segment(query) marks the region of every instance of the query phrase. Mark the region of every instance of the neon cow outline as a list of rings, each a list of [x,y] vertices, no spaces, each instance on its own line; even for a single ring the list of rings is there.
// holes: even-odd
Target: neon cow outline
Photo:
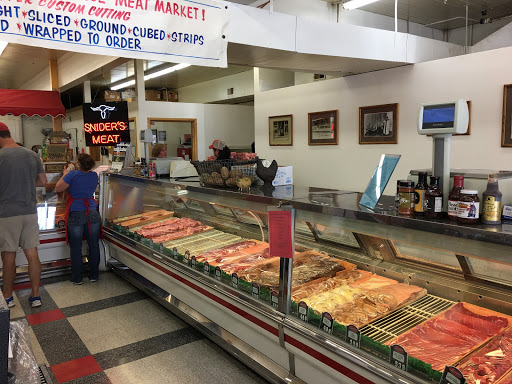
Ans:
[[[100,115],[103,120],[108,119],[110,116],[110,112],[113,111],[117,110],[117,108],[112,106],[101,105],[97,107],[90,107],[92,111],[98,112],[97,111],[101,112],[100,113]]]

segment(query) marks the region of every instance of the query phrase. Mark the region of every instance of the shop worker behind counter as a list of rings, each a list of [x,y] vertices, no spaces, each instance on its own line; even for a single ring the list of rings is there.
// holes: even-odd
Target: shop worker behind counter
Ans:
[[[209,149],[213,149],[214,156],[216,157],[216,160],[225,160],[230,159],[231,155],[231,151],[224,141],[220,140],[215,140],[209,147]]]
[[[166,158],[167,156],[167,149],[165,145],[159,143],[154,145],[153,144],[152,150],[151,157],[158,158]]]
[[[9,129],[5,124],[0,122],[0,248],[2,260],[3,284],[3,294],[9,307],[15,306],[12,293],[16,272],[16,252],[19,245],[23,250],[28,262],[28,268],[32,289],[29,301],[32,307],[42,306],[39,292],[41,269],[37,248],[39,244],[39,230],[36,209],[36,187],[45,187],[47,180],[41,160],[37,154],[23,147],[18,146],[11,137]]]
[[[89,270],[89,281],[94,282],[98,280],[99,272],[100,253],[99,248],[99,240],[101,225],[101,219],[96,201],[94,195],[98,182],[98,175],[92,170],[95,165],[94,159],[89,154],[79,154],[76,158],[76,166],[77,170],[72,170],[72,166],[64,169],[62,178],[56,183],[55,192],[61,192],[68,188],[67,208],[66,215],[67,238],[70,248],[71,267],[72,271],[71,282],[77,285],[82,285],[82,268],[83,264],[82,257],[82,242],[84,234],[87,241],[89,250],[88,260]]]

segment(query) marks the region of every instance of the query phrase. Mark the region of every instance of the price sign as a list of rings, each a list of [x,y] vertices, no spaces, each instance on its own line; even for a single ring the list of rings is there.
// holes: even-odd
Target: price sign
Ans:
[[[205,275],[209,276],[210,274],[210,266],[208,262],[205,262],[203,267],[203,271]]]
[[[292,213],[289,211],[268,211],[269,231],[269,251],[272,256],[284,258],[293,258],[294,254],[293,244],[292,223]]]
[[[359,330],[356,326],[352,325],[348,325],[346,331],[346,341],[352,346],[357,347],[355,348],[360,348],[360,341],[361,335]]]
[[[129,232],[128,235],[129,238],[134,239],[135,238],[135,234],[133,232]]]
[[[452,366],[446,366],[443,372],[442,379],[441,377],[440,384],[465,384],[466,380],[461,372],[456,368]]]
[[[404,371],[407,371],[408,363],[408,355],[404,348],[397,344],[395,344],[390,347],[390,355],[389,359],[391,364],[397,368]]]
[[[231,284],[233,288],[238,289],[239,279],[237,273],[233,273],[232,276],[231,280]]]
[[[218,265],[215,269],[215,278],[220,281],[222,276],[222,272],[220,267]]]
[[[142,238],[141,235],[140,236],[137,232],[135,235],[135,240],[138,242],[140,242]]]
[[[182,259],[183,264],[189,265],[190,257],[190,252],[187,250],[184,255],[183,260]]]
[[[275,308],[277,309],[278,307],[279,298],[278,297],[278,292],[276,291],[272,291],[271,294],[271,305]]]
[[[329,334],[332,334],[333,330],[333,319],[331,315],[327,312],[323,312],[320,325],[320,329]]]
[[[260,293],[260,287],[258,283],[252,283],[252,288],[251,293],[253,298],[259,299]]]
[[[196,268],[197,263],[196,256],[191,256],[191,266],[192,268]]]
[[[159,246],[159,251],[163,253],[163,252],[165,248],[163,245],[163,243],[160,243]]]
[[[301,301],[298,305],[298,318],[303,321],[306,322],[308,322],[309,310],[308,306],[305,302]]]
[[[178,252],[176,247],[173,247],[173,258],[177,260],[178,258]]]

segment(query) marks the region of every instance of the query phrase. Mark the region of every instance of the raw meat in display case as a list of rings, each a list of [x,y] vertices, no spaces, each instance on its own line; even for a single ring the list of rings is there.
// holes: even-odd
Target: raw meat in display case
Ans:
[[[428,320],[409,331],[387,342],[387,345],[399,344],[412,356],[432,365],[433,369],[440,371],[447,365],[454,365],[467,354],[510,324],[510,317],[466,303],[461,302],[437,316]]]
[[[468,383],[475,384],[492,384],[497,382],[512,366],[512,329],[509,328],[495,336],[492,339],[488,344],[468,357],[457,367],[464,375]]]

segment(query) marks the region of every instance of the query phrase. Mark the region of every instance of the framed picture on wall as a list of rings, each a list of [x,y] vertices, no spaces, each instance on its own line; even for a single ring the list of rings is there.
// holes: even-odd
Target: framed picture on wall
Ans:
[[[501,147],[512,147],[512,83],[504,86],[503,106],[502,123],[502,138]]]
[[[398,103],[390,104],[373,106],[361,107],[359,109],[359,144],[397,144],[398,138]]]
[[[330,111],[308,113],[308,145],[338,145],[338,110],[332,110]]]
[[[158,142],[161,143],[166,141],[166,131],[158,131]]]
[[[269,146],[293,146],[293,115],[282,115],[280,116],[275,116],[269,117]]]

